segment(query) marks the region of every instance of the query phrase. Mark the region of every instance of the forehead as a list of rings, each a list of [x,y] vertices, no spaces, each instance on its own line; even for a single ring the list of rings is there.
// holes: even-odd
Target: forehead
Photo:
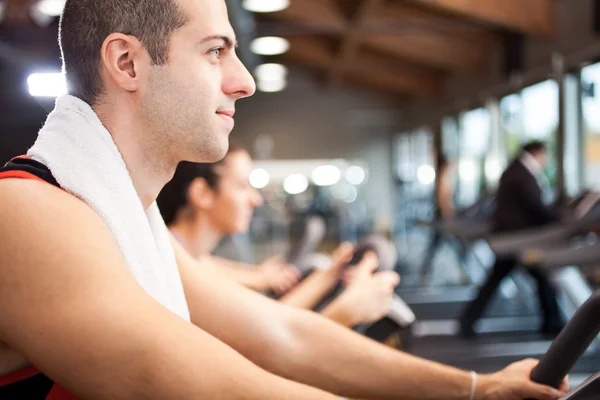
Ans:
[[[225,35],[233,38],[233,29],[230,23],[225,0],[175,0],[189,19],[184,29],[192,31],[198,35]]]

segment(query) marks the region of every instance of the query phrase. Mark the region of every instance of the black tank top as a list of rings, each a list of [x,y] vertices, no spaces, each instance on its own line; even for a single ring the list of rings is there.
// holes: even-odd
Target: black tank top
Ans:
[[[38,371],[33,367],[29,367],[4,376],[0,376],[0,400],[77,400],[77,398],[67,392],[62,388],[54,383],[51,379]],[[15,158],[0,169],[0,179],[12,178],[31,179],[46,182],[60,188],[60,186],[46,166],[26,156],[21,156]]]

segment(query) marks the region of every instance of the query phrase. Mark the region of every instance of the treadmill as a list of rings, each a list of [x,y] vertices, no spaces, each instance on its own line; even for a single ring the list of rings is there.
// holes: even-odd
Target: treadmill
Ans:
[[[419,351],[412,352],[413,354],[460,368],[475,370],[482,373],[487,373],[499,370],[508,364],[529,357],[539,358],[540,362],[531,375],[533,381],[555,387],[559,386],[563,378],[569,373],[571,384],[583,383],[562,399],[583,400],[600,398],[600,387],[597,374],[593,379],[587,379],[600,370],[600,350],[593,342],[600,331],[600,319],[596,317],[600,314],[600,292],[597,292],[584,303],[576,312],[560,334],[556,338],[553,342],[549,341],[532,346],[519,352],[507,353],[500,343],[492,343],[486,346],[474,343],[458,348],[424,348]],[[589,396],[590,387],[584,390],[588,386],[594,387],[593,397],[573,397],[585,394]]]
[[[435,245],[431,252],[425,255],[420,269],[421,281],[431,272],[431,264],[435,257],[440,246],[446,243],[452,244],[456,251],[461,267],[471,283],[476,283],[477,279],[473,274],[468,265],[467,256],[472,244],[477,240],[486,236],[491,231],[488,219],[495,207],[495,197],[492,193],[488,193],[481,196],[477,202],[470,206],[457,212],[457,215],[451,220],[440,219],[432,221],[417,221],[418,225],[430,228],[437,237],[441,239],[438,243],[430,243],[427,247],[429,252],[431,245]],[[481,267],[481,262],[477,260],[480,265]]]
[[[509,250],[520,255],[520,259],[524,265],[534,265],[553,269],[555,282],[561,294],[559,301],[561,309],[567,320],[592,296],[592,289],[577,267],[572,266],[598,262],[600,258],[600,244],[586,244],[586,231],[581,229],[585,220],[588,233],[600,219],[600,195],[588,194],[585,198],[589,201],[580,203],[586,210],[577,207],[575,211],[580,211],[579,217],[566,228],[556,227],[561,233],[568,231],[569,235],[563,236],[563,241],[559,243],[558,234],[545,229],[540,236],[552,238],[549,247],[525,248]],[[464,341],[454,337],[432,336],[413,340],[412,351],[417,355],[466,368],[491,368],[523,358],[532,357],[537,358],[544,352],[550,342],[542,336],[534,333],[526,334],[512,332],[512,335],[492,334],[484,334],[473,340]],[[600,340],[595,337],[589,339],[594,344],[576,366],[576,372],[588,372],[591,368],[600,366]],[[523,237],[522,241],[532,243],[533,239]],[[572,225],[578,228],[573,230]]]
[[[459,329],[455,321],[469,302],[473,300],[478,293],[479,287],[493,262],[493,255],[483,240],[490,235],[491,227],[488,219],[495,207],[494,195],[488,194],[481,197],[479,201],[470,207],[461,211],[455,220],[448,221],[436,221],[428,224],[448,241],[455,244],[461,258],[465,259],[469,251],[477,258],[469,266],[478,268],[464,268],[470,278],[470,284],[453,286],[398,287],[397,292],[408,304],[417,316],[417,322],[414,327],[417,336],[432,334],[441,330],[452,334]],[[526,325],[532,330],[538,317],[537,304],[530,299],[534,298],[531,285],[516,273],[502,283],[499,292],[502,296],[502,301],[491,304],[485,319],[490,319],[489,331],[505,329],[511,330]],[[484,260],[479,259],[482,255]]]
[[[571,201],[563,212],[567,216],[562,222],[539,228],[504,234],[489,235],[485,240],[497,257],[512,257],[516,259],[523,257],[523,264],[527,266],[537,259],[536,255],[545,254],[545,258],[559,260],[554,252],[546,249],[568,249],[575,244],[582,247],[591,231],[600,230],[600,192],[585,192]],[[535,287],[529,284],[520,284],[519,291],[524,295],[512,302],[506,297],[494,299],[485,314],[478,322],[475,329],[480,334],[491,334],[504,332],[525,333],[535,333],[540,323],[540,318],[535,293]],[[403,297],[415,312],[419,320],[413,329],[416,337],[454,335],[458,332],[459,326],[457,319],[469,299],[461,304],[437,305],[429,312],[413,302],[411,297],[403,293]],[[564,294],[558,301],[564,316],[568,320],[576,309],[590,296],[592,291],[590,285],[576,267],[557,269],[554,278],[559,291]],[[565,254],[558,266],[577,265],[577,259],[570,259],[571,254]],[[593,259],[594,255],[590,248],[584,251],[588,258]],[[440,318],[437,309],[444,310],[445,317]],[[516,276],[526,282],[530,280],[528,276]],[[584,252],[576,246],[572,252]],[[476,288],[472,296],[477,294]]]

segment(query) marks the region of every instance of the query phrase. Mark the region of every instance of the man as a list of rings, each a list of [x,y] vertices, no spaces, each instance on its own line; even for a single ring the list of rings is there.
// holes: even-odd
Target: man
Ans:
[[[525,398],[556,399],[564,392],[532,383],[528,378],[536,362],[528,360],[494,374],[478,376],[403,354],[362,337],[311,312],[286,307],[243,288],[229,280],[200,266],[173,240],[173,246],[192,323],[187,322],[148,296],[130,273],[111,233],[89,206],[68,193],[37,180],[0,179],[0,255],[0,376],[31,364],[57,384],[81,399],[288,399],[335,400],[328,392],[348,397],[378,399],[518,399]],[[215,162],[226,153],[235,100],[254,94],[254,83],[234,53],[235,41],[224,0],[67,0],[61,23],[61,43],[65,70],[74,95],[90,104],[117,145],[143,207],[150,207],[180,161]]]
[[[498,188],[496,209],[492,217],[493,231],[497,233],[515,231],[542,226],[557,221],[559,217],[553,210],[546,205],[543,199],[543,192],[546,181],[543,170],[546,164],[546,147],[542,142],[533,141],[524,146],[521,153],[502,175]],[[482,314],[486,306],[500,283],[516,266],[517,260],[498,258],[486,282],[480,291],[477,297],[468,307],[461,320],[461,332],[463,336],[474,336],[473,325]],[[539,300],[544,316],[543,323],[540,329],[543,334],[555,335],[561,330],[563,323],[561,319],[554,289],[543,271],[533,268],[526,270],[533,276],[537,283]]]

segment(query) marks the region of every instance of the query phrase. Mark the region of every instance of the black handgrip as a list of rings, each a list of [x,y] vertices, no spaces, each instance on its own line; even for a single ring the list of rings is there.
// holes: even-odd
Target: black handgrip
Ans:
[[[600,331],[600,318],[598,318],[600,311],[600,292],[596,292],[579,308],[551,345],[536,367],[532,370],[531,380],[538,383],[558,388],[563,380],[575,363],[587,349],[591,343]]]

